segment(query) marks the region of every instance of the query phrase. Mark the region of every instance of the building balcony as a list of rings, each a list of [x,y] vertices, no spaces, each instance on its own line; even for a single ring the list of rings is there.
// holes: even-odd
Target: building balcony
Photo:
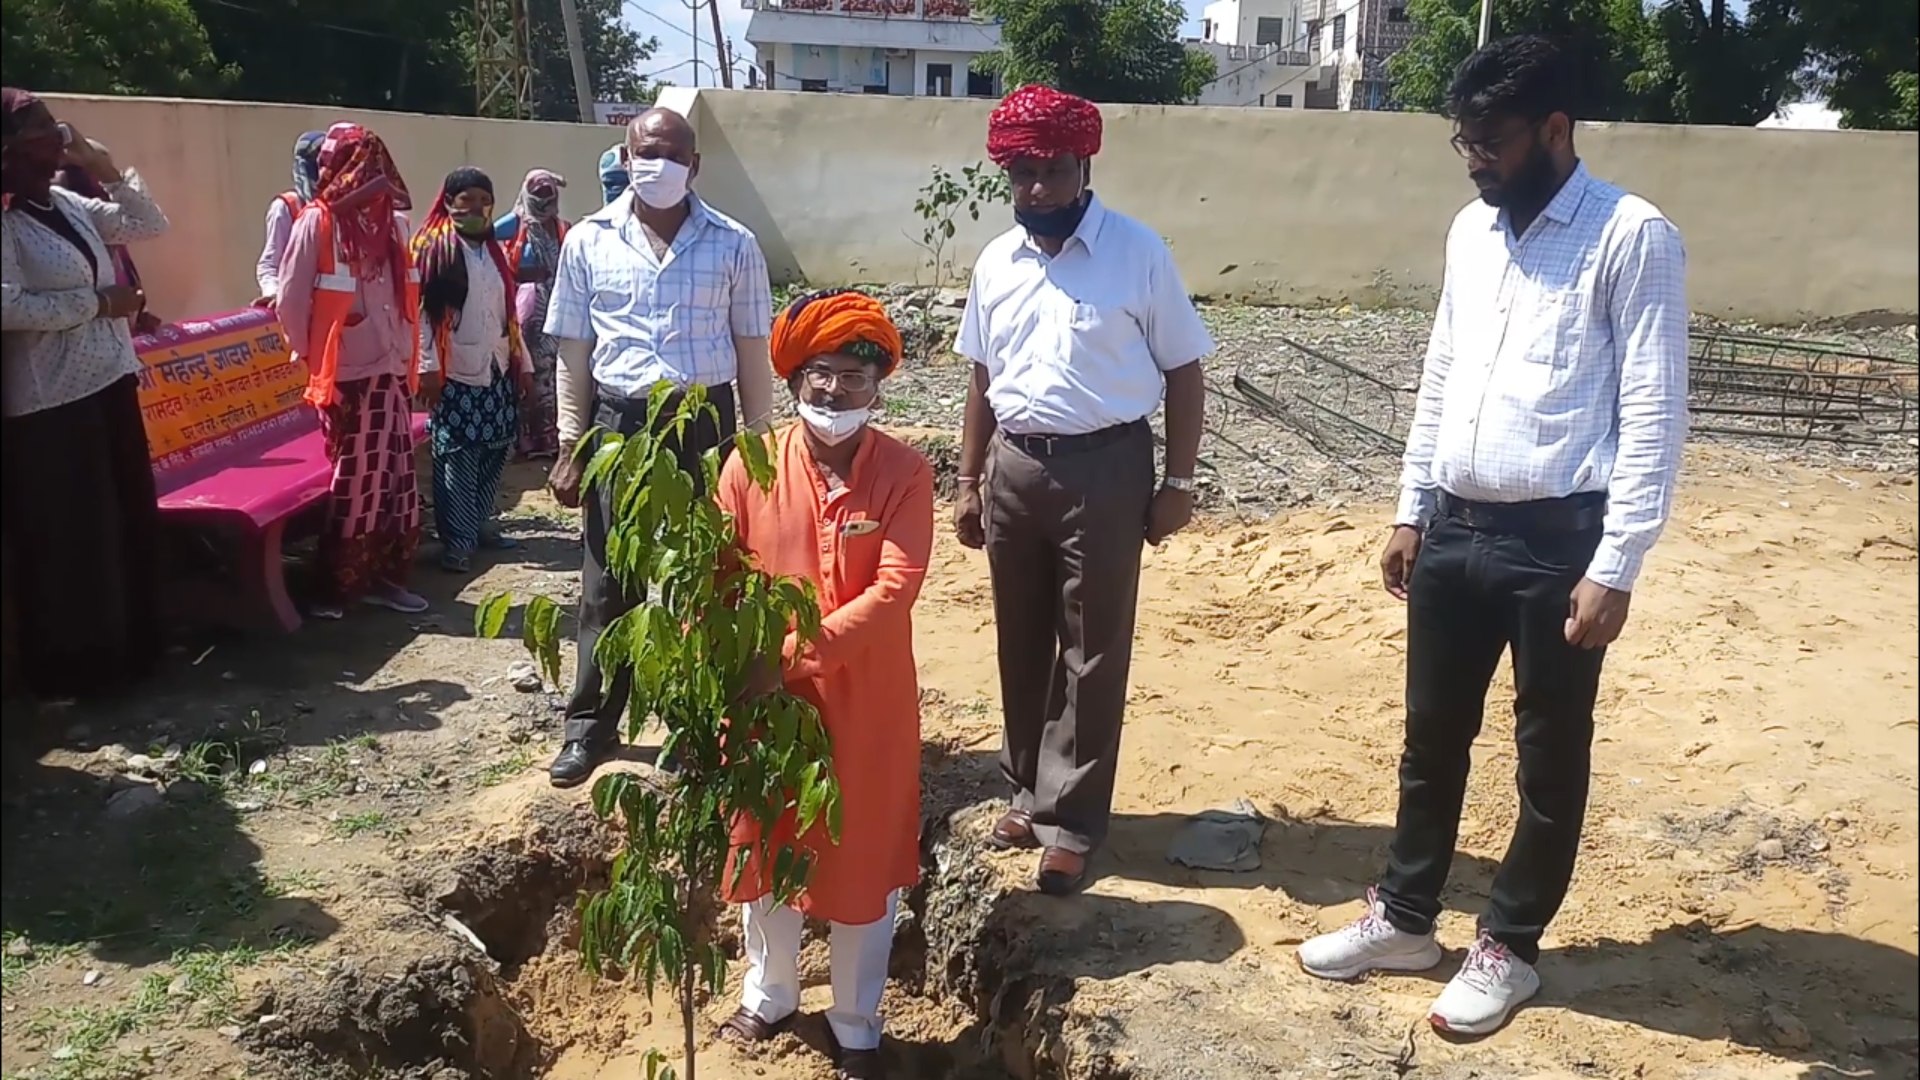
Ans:
[[[741,8],[758,12],[774,12],[828,14],[887,18],[904,17],[937,20],[973,20],[970,0],[742,0]]]

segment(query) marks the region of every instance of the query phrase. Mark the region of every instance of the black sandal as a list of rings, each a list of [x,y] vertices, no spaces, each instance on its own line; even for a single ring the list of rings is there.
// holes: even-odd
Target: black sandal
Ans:
[[[866,1050],[848,1050],[842,1047],[830,1026],[827,1031],[829,1047],[834,1065],[836,1080],[885,1080],[886,1075],[880,1051],[876,1049]]]
[[[791,1017],[774,1022],[768,1022],[746,1008],[741,1008],[721,1024],[716,1034],[717,1039],[751,1045],[764,1043],[777,1037],[789,1024]]]

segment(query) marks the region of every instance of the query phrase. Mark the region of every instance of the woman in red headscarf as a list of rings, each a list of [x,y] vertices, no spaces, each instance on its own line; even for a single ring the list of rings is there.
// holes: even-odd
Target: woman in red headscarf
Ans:
[[[401,214],[412,206],[407,188],[380,137],[359,125],[344,123],[333,125],[321,147],[319,185],[295,224],[282,260],[277,310],[292,350],[310,366],[307,400],[317,407],[334,473],[327,523],[320,542],[320,598],[310,613],[323,618],[340,618],[347,605],[361,601],[408,613],[424,611],[429,603],[407,587],[420,536],[420,511],[411,423],[411,401],[419,387],[419,289]]]
[[[795,908],[775,904],[764,868],[751,857],[727,898],[742,904],[747,972],[741,1009],[721,1028],[724,1037],[757,1042],[774,1034],[798,1010],[800,987],[797,966],[804,914],[831,922],[833,1005],[827,1015],[839,1076],[862,1080],[879,1077],[880,1001],[886,978],[898,893],[918,881],[920,800],[919,702],[910,614],[925,574],[933,539],[933,482],[930,464],[917,450],[869,426],[882,380],[899,362],[902,340],[879,302],[856,291],[816,293],[796,301],[773,322],[770,346],[774,371],[789,383],[800,419],[774,436],[777,478],[771,491],[760,491],[735,455],[722,470],[716,498],[734,518],[740,541],[769,573],[811,581],[823,616],[818,638],[803,644],[789,637],[782,664],[785,689],[815,704],[830,735],[843,806],[841,841],[833,846],[820,826],[796,841],[816,853],[815,873]],[[736,830],[735,842],[755,851],[758,830],[749,822]],[[796,842],[788,819],[773,839],[773,849]]]

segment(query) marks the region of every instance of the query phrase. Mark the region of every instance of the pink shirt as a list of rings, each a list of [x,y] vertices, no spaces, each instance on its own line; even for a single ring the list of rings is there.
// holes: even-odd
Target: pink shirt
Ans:
[[[359,279],[351,317],[343,333],[335,380],[341,384],[384,374],[408,377],[415,343],[415,327],[408,319],[388,269],[384,268],[372,280]],[[308,335],[318,268],[319,245],[332,239],[318,236],[318,213],[305,213],[295,222],[281,261],[277,311],[292,351],[305,358],[317,346]],[[407,243],[408,228],[405,215],[395,213],[395,243]]]

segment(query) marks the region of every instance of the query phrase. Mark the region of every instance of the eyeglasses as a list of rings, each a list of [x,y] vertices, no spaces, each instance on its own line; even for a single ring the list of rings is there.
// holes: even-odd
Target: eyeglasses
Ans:
[[[1463,158],[1492,162],[1498,160],[1503,149],[1510,145],[1524,132],[1538,130],[1539,124],[1535,123],[1521,130],[1482,139],[1469,139],[1459,133],[1450,138],[1450,146]]]
[[[834,392],[835,388],[848,393],[864,393],[875,388],[879,382],[872,376],[863,372],[838,372],[822,367],[803,368],[806,384],[813,389],[825,392]]]

